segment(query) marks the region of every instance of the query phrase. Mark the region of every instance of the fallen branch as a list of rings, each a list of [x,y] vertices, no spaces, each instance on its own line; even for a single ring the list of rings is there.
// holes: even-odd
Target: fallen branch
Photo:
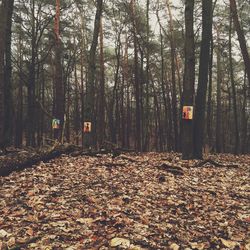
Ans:
[[[44,152],[37,152],[33,153],[27,152],[24,155],[23,153],[17,154],[13,154],[8,157],[5,157],[0,160],[0,176],[7,176],[11,173],[15,171],[19,171],[27,168],[31,168],[34,165],[42,161],[47,162],[62,155],[63,154],[69,154],[76,150],[78,147],[74,145],[60,145],[56,147]]]
[[[209,159],[205,159],[207,160],[204,160],[195,165],[194,167],[206,167],[207,163],[211,164],[208,166],[221,167],[234,168],[238,168],[238,165],[236,164],[224,164],[213,161],[215,160]]]
[[[184,172],[182,168],[178,166],[171,165],[168,163],[164,163],[159,166],[156,166],[160,169],[166,171],[175,175],[184,175]]]
[[[103,149],[95,151],[91,150],[84,151],[82,150],[76,151],[71,154],[71,156],[75,157],[82,156],[99,157],[102,155],[109,154],[111,154],[113,159],[119,156],[120,156],[122,159],[123,155],[121,155],[125,152],[133,152],[132,150],[126,149],[116,148],[118,149]],[[123,156],[127,159],[128,160],[132,160],[126,156]]]

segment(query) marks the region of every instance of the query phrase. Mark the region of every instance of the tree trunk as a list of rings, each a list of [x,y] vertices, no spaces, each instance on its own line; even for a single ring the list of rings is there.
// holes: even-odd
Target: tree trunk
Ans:
[[[169,0],[167,0],[167,6],[169,14],[169,20],[170,34],[170,38],[171,58],[171,71],[172,91],[172,112],[173,116],[174,136],[174,150],[179,151],[179,129],[178,118],[179,118],[177,106],[177,100],[176,81],[176,48],[174,34],[173,25],[173,21]]]
[[[94,103],[95,105],[94,97],[95,89],[94,87],[95,83],[96,65],[95,61],[96,57],[96,53],[98,42],[98,38],[100,31],[100,19],[102,14],[103,0],[97,0],[97,6],[94,25],[94,29],[91,47],[89,52],[88,65],[88,78],[86,86],[86,93],[85,114],[85,120],[89,122],[92,122],[92,132],[88,133],[85,134],[85,143],[84,143],[86,148],[92,148],[96,143],[95,141],[94,143],[94,138],[95,124],[93,124],[94,118]]]
[[[133,31],[134,54],[134,79],[135,93],[136,113],[136,122],[135,141],[135,148],[137,151],[141,151],[142,147],[141,140],[141,106],[140,97],[141,99],[140,92],[140,81],[139,76],[138,57],[138,49],[137,32],[136,28],[135,11],[135,1],[133,0],[131,0],[131,6]]]
[[[230,0],[230,6],[234,23],[238,38],[244,62],[248,78],[249,88],[250,86],[250,60],[248,51],[246,41],[243,30],[242,29],[240,25],[239,19],[238,17],[236,1],[234,0]]]
[[[15,125],[15,146],[17,147],[21,147],[23,142],[23,49],[22,38],[21,31],[19,37],[18,42],[18,48],[19,52],[18,59],[19,70],[18,75],[18,85],[17,104],[16,116]],[[22,27],[20,24],[20,32],[21,30],[22,32]]]
[[[4,75],[5,81],[5,87],[4,85],[5,91],[5,141],[7,144],[11,144],[12,142],[13,128],[13,114],[14,110],[12,96],[13,91],[12,88],[11,75],[12,75],[11,54],[11,38],[12,34],[11,30],[12,26],[12,16],[13,10],[14,0],[9,0],[7,5],[6,22],[6,30],[5,39],[6,37],[5,44],[6,42],[5,49],[5,71]]]
[[[183,92],[183,106],[193,106],[194,92],[195,70],[195,56],[194,41],[193,18],[194,4],[194,0],[186,1],[185,4],[185,67],[184,71]],[[182,120],[182,159],[193,159],[193,120]]]
[[[126,87],[126,109],[127,107],[126,114],[126,122],[125,131],[126,129],[125,138],[125,145],[128,149],[130,146],[130,137],[131,125],[131,121],[130,102],[130,93],[129,74],[128,69],[129,71],[128,58],[128,41],[127,32],[125,35],[125,43],[124,60],[124,64],[123,62],[124,68],[123,72],[124,76],[124,80]]]
[[[219,42],[219,30],[217,29],[217,71],[217,98],[216,96],[217,101],[216,118],[216,151],[217,153],[221,153],[222,151],[222,118],[221,95],[221,88],[222,80],[221,61],[221,48]]]
[[[148,151],[149,147],[149,119],[150,115],[149,102],[149,63],[150,59],[149,44],[149,35],[150,31],[149,16],[149,9],[150,1],[148,0],[146,2],[146,30],[147,34],[146,41],[146,70],[145,74],[146,96],[144,118],[144,135],[145,135],[143,139],[143,151]]]
[[[60,37],[60,31],[59,27],[60,17],[60,0],[56,0],[56,7],[55,28],[55,73],[54,92],[55,90],[54,97],[54,108],[53,117],[54,119],[58,119],[60,122],[59,129],[54,129],[54,139],[61,140],[59,141],[63,140],[62,135],[63,128],[64,124],[65,100],[64,87],[63,77],[62,62],[62,43]]]
[[[27,146],[35,146],[35,125],[36,121],[35,106],[35,92],[36,72],[36,66],[35,68],[36,62],[36,50],[35,23],[35,1],[33,0],[32,3],[32,14],[31,12],[32,17],[31,46],[31,57],[29,65],[29,76],[27,101],[28,105],[27,109],[26,138],[26,142]]]
[[[102,146],[104,141],[105,135],[105,108],[104,110],[105,104],[105,76],[104,61],[103,42],[103,26],[102,17],[100,20],[100,81],[99,108],[99,114],[98,119],[99,117],[98,128],[98,142],[100,146]]]
[[[202,159],[202,151],[204,136],[205,118],[206,94],[207,90],[208,74],[209,59],[210,51],[210,43],[212,35],[212,0],[202,0],[202,36],[200,56],[199,75],[197,93],[195,103],[194,131],[194,157],[198,159]]]
[[[233,109],[234,119],[234,132],[235,140],[234,145],[235,145],[234,149],[234,153],[237,154],[239,153],[240,142],[239,133],[238,119],[237,108],[237,102],[236,98],[237,94],[236,93],[236,89],[234,77],[233,63],[232,52],[232,19],[230,14],[230,18],[229,35],[229,59],[230,77],[232,88]]]
[[[247,153],[247,129],[248,119],[246,112],[247,112],[246,107],[247,109],[247,98],[248,94],[246,80],[246,73],[245,71],[244,77],[243,94],[243,101],[242,110],[241,129],[242,133],[241,140],[241,151],[243,154]]]
[[[117,105],[115,105],[117,98],[117,93],[119,77],[120,66],[121,62],[120,63],[121,45],[121,32],[118,33],[117,41],[116,50],[115,48],[116,56],[116,62],[117,60],[115,73],[114,80],[114,86],[112,91],[112,95],[110,103],[110,109],[108,117],[109,117],[109,121],[111,140],[113,144],[117,143],[117,127],[115,126],[116,118],[118,117],[114,117],[114,112],[117,111]]]
[[[212,145],[212,125],[213,116],[212,115],[212,98],[213,82],[212,78],[213,68],[213,45],[213,40],[211,37],[211,48],[209,66],[209,82],[208,91],[207,108],[207,132],[208,144],[210,148]]]
[[[2,2],[0,8],[0,56],[0,148],[3,148],[6,144],[4,136],[5,128],[5,119],[4,121],[5,115],[5,101],[4,103],[5,98],[4,93],[5,95],[4,86],[4,78],[5,52],[5,44],[6,46],[5,38],[6,24],[6,20],[5,16],[6,14],[7,2],[6,0],[2,0]]]
[[[163,98],[164,107],[165,115],[165,124],[166,130],[165,128],[166,134],[166,142],[168,151],[171,151],[173,148],[172,127],[172,121],[171,104],[169,96],[169,88],[168,84],[169,84],[166,78],[165,67],[166,67],[164,59],[163,42],[162,29],[160,26],[160,31],[161,51],[161,86]]]

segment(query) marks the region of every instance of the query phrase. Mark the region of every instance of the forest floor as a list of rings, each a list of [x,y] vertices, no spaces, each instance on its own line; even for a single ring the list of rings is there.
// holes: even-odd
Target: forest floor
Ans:
[[[180,159],[180,155],[172,153],[157,153],[135,154],[131,153],[112,158],[110,154],[97,157],[72,157],[64,155],[47,163],[41,162],[33,168],[13,173],[6,177],[0,177],[0,249],[42,249],[51,250],[64,249],[68,250],[81,249],[171,249],[175,250],[182,249],[250,249],[250,156],[216,155],[208,156],[213,160],[221,163],[219,167],[210,162],[200,167],[197,166],[198,161],[184,161]]]

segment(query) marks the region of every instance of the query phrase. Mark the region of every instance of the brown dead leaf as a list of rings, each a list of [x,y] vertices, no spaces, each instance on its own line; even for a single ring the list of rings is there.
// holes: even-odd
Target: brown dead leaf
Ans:
[[[29,236],[34,236],[34,232],[32,228],[28,228],[26,232]]]
[[[16,242],[15,237],[11,237],[7,242],[8,247],[10,247],[14,246]]]
[[[220,238],[221,241],[223,245],[229,248],[230,249],[234,249],[238,244],[239,246],[239,243],[234,241],[228,240],[226,240],[222,238]]]

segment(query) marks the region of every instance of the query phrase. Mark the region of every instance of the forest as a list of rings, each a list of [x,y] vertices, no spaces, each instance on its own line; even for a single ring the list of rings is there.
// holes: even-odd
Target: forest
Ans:
[[[249,226],[250,220],[249,206],[250,152],[250,7],[249,0],[48,0],[0,0],[0,250],[110,250],[114,249],[147,250],[192,250],[215,249],[250,250]]]
[[[204,1],[177,1],[173,3],[169,1],[91,1],[63,0],[54,2],[41,0],[33,1],[1,0],[1,34],[0,53],[1,63],[0,86],[0,115],[1,148],[14,146],[18,148],[23,146],[40,147],[56,140],[98,149],[105,147],[105,143],[111,143],[120,147],[140,151],[169,151],[184,152],[184,158],[201,158],[202,150],[211,152],[250,153],[250,133],[249,48],[247,42],[249,38],[249,1]],[[191,119],[183,117],[185,106],[192,115]],[[84,132],[84,122],[90,122],[91,131]],[[53,121],[59,122],[58,129],[52,126]]]

